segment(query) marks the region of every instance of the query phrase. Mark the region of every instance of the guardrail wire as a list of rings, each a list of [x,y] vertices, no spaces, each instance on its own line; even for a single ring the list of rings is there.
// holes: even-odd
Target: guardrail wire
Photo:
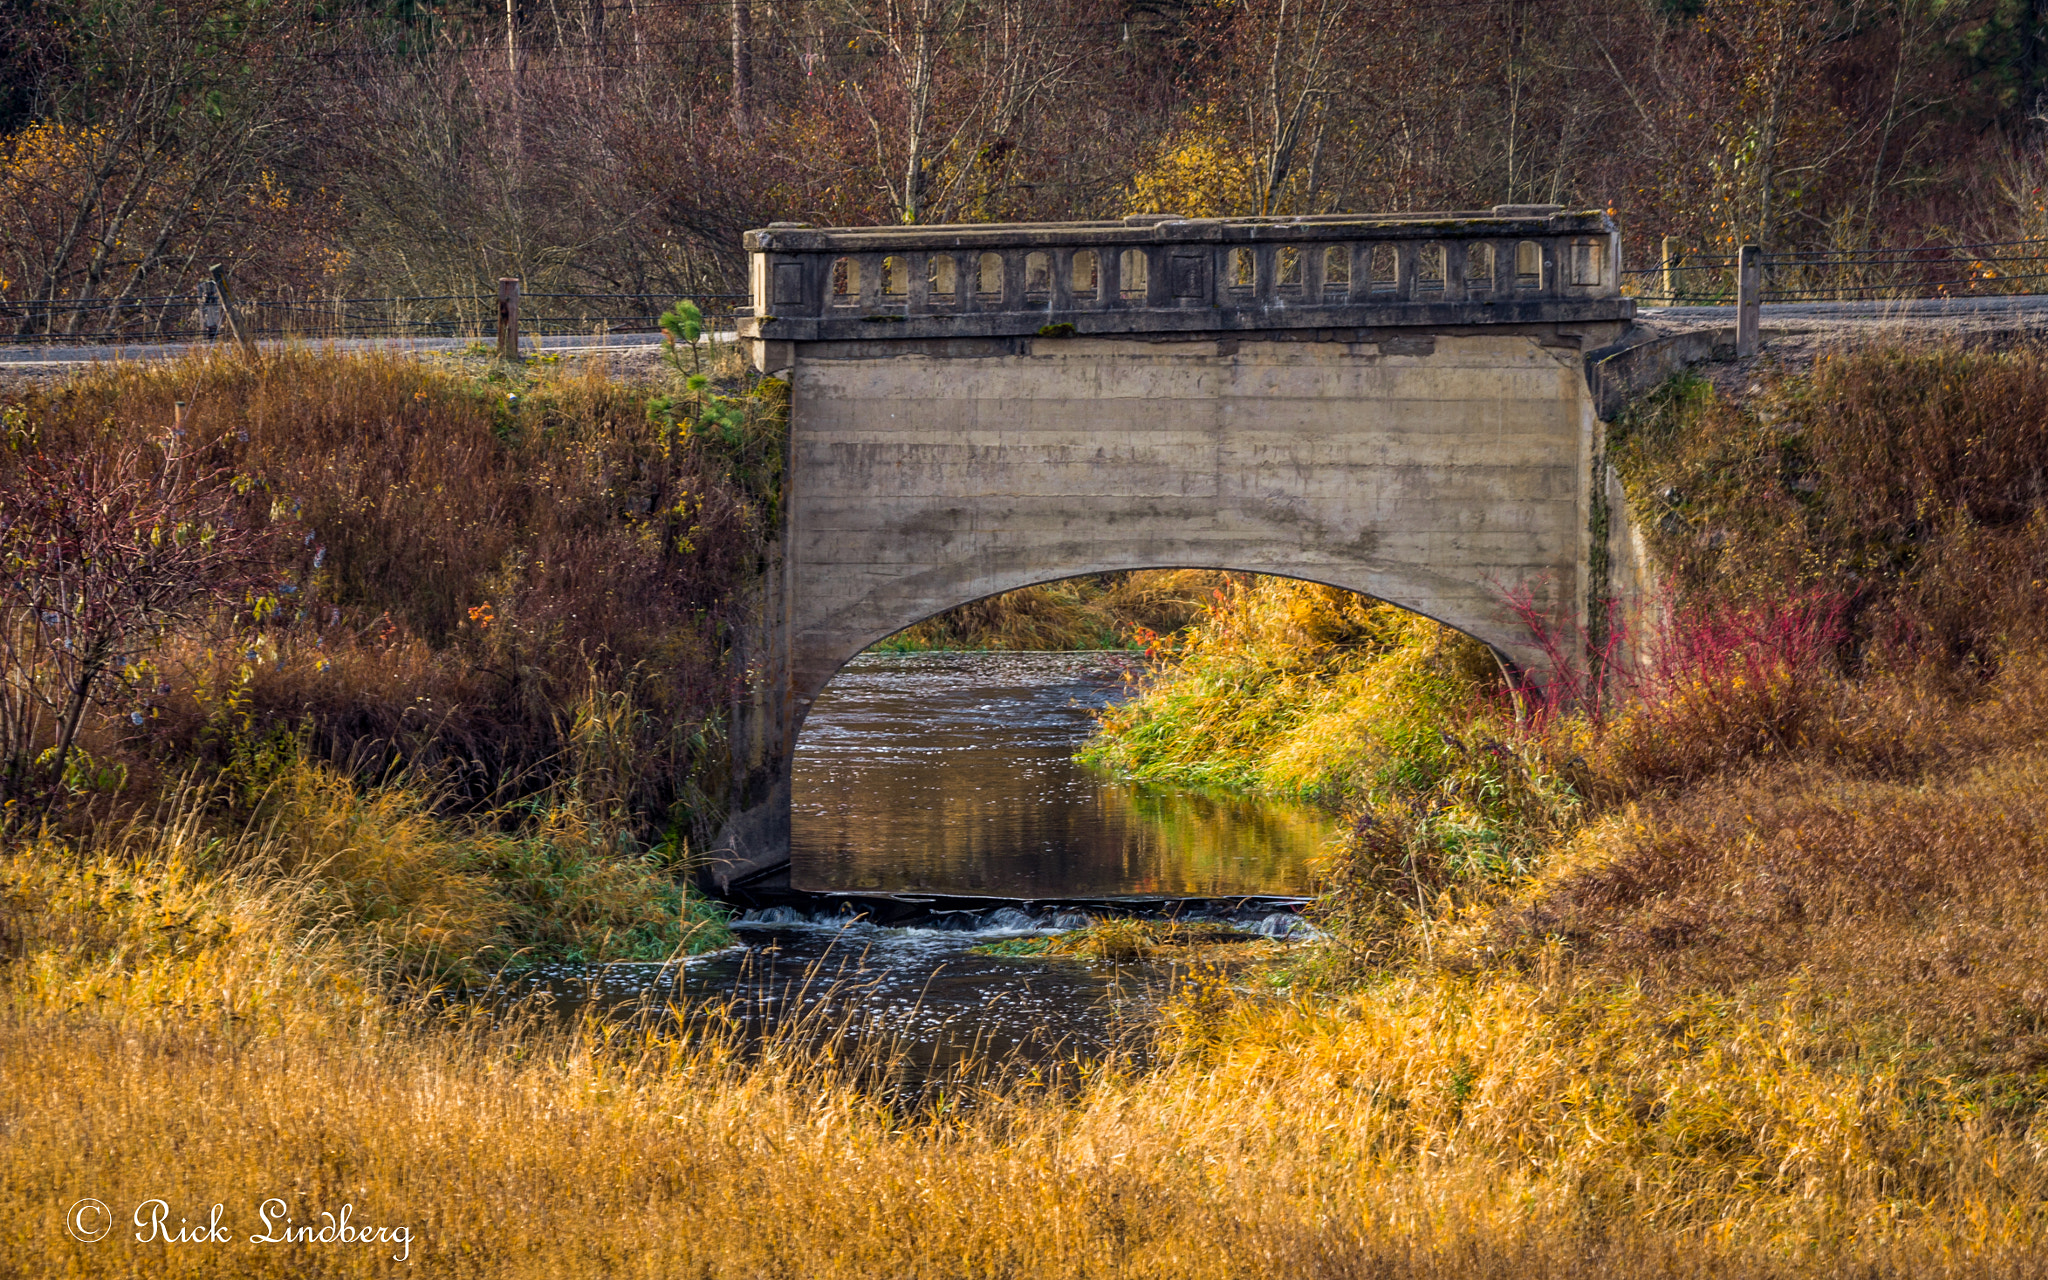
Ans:
[[[2019,240],[1970,244],[1880,248],[1867,250],[1766,252],[1762,255],[1763,281],[1761,303],[1889,301],[2020,295],[2042,292],[2048,277],[2048,240]],[[1687,252],[1663,265],[1622,270],[1623,292],[1653,306],[1732,306],[1736,296],[1736,255]]]
[[[262,339],[448,338],[488,340],[495,335],[496,299],[452,295],[324,298],[286,295],[259,295],[237,299],[237,318],[244,336]],[[157,343],[209,338],[200,294],[187,294],[78,302],[0,300],[0,343],[66,344]],[[519,319],[522,336],[600,335],[656,332],[660,315],[676,303],[678,294],[522,293]],[[698,294],[693,297],[713,327],[729,327],[735,311],[750,301],[746,294]]]

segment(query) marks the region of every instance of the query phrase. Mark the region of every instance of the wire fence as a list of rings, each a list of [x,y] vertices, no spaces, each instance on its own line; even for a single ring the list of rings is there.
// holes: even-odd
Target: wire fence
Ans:
[[[2021,240],[1971,244],[1881,248],[1868,250],[1767,252],[1762,255],[1762,303],[1884,301],[2025,295],[2048,290],[2048,240]],[[1662,265],[1621,271],[1623,292],[1650,306],[1732,306],[1736,299],[1737,255],[1680,251]]]
[[[465,338],[488,340],[496,335],[496,297],[457,296],[326,297],[275,294],[236,299],[235,319],[243,335],[252,339]],[[190,294],[89,301],[21,301],[0,299],[0,343],[56,345],[175,342],[211,338],[203,295]],[[521,293],[518,324],[522,337],[646,333],[657,331],[659,316],[678,301],[679,294]],[[729,328],[736,309],[750,301],[747,294],[693,294],[711,328]]]
[[[1793,251],[1762,254],[1763,303],[1878,301],[2022,295],[2048,292],[2048,239],[1843,251]],[[281,292],[238,298],[235,316],[243,334],[253,339],[464,338],[487,340],[496,334],[496,297],[468,295],[325,297]],[[102,300],[0,300],[0,343],[63,345],[189,341],[210,337],[201,293]],[[544,292],[520,296],[520,331],[525,337],[656,332],[659,316],[679,299],[671,294]],[[1681,251],[1660,265],[1622,270],[1622,292],[1652,306],[1727,306],[1736,302],[1737,255]],[[693,296],[713,328],[728,328],[746,293],[701,293]]]

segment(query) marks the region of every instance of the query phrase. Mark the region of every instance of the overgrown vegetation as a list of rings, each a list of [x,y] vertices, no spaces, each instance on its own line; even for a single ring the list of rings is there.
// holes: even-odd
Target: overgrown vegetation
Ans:
[[[913,625],[874,646],[879,651],[1144,649],[1186,626],[1227,578],[1223,573],[1198,570],[1143,570],[1067,579],[1007,592],[955,608]]]
[[[1562,706],[1517,709],[1469,642],[1371,604],[1298,583],[1233,583],[1139,701],[1113,713],[1101,758],[1159,777],[1266,787],[1344,805],[1354,833],[1329,859],[1325,952],[1257,984],[1198,968],[1167,1012],[1145,1069],[1121,1062],[1002,1084],[950,1081],[914,1110],[864,1089],[836,1034],[776,1039],[745,1052],[730,1025],[551,1028],[393,1006],[390,974],[445,972],[433,955],[520,936],[582,937],[634,888],[511,897],[491,866],[520,858],[626,866],[599,744],[525,793],[526,820],[415,791],[364,789],[327,764],[288,759],[251,798],[223,800],[188,787],[115,820],[21,838],[3,871],[0,1228],[31,1273],[354,1274],[387,1265],[367,1250],[76,1244],[51,1217],[83,1193],[120,1205],[167,1195],[191,1218],[282,1194],[300,1222],[351,1202],[357,1221],[411,1224],[416,1266],[481,1274],[758,1275],[2030,1277],[2044,1274],[2048,1046],[2048,655],[2042,647],[2043,355],[1870,351],[1771,379],[1740,403],[1681,383],[1617,426],[1610,444],[1672,589],[1629,700],[1600,720]],[[1121,924],[1068,934],[1064,946],[1115,961],[1159,940]],[[227,831],[204,817],[229,801],[263,817]],[[608,724],[617,690],[580,714]]]
[[[679,881],[718,813],[716,793],[727,773],[720,716],[733,679],[725,653],[763,555],[780,486],[781,384],[749,381],[731,358],[670,388],[628,386],[593,368],[430,365],[386,356],[341,357],[294,349],[257,358],[211,354],[161,364],[98,366],[9,405],[0,472],[11,583],[5,594],[8,833],[87,860],[152,843],[132,833],[167,811],[218,834],[185,858],[190,875],[275,875],[400,977],[459,978],[522,957],[654,958],[715,943],[724,931]],[[268,831],[260,857],[238,832]]]
[[[293,349],[256,359],[206,354],[157,365],[108,365],[27,396],[8,416],[14,445],[0,467],[147,447],[164,467],[176,401],[185,403],[180,457],[236,477],[242,520],[287,533],[263,595],[165,635],[120,705],[86,726],[79,741],[96,756],[115,754],[148,771],[200,756],[250,787],[291,738],[314,757],[367,776],[399,766],[428,773],[447,796],[473,806],[511,803],[572,775],[590,803],[627,815],[651,838],[691,829],[707,813],[698,780],[716,775],[717,712],[729,691],[723,656],[744,601],[738,588],[759,569],[779,477],[782,385],[767,379],[741,388],[738,361],[726,365],[740,418],[708,431],[648,403],[649,393],[590,368],[527,373],[497,365],[476,376],[387,355],[341,358]]]

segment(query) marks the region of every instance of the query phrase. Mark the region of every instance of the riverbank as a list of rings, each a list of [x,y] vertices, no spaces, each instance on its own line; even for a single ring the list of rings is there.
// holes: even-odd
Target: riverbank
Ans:
[[[198,944],[84,958],[35,946],[10,984],[0,1062],[10,1158],[0,1170],[7,1239],[22,1270],[40,1275],[280,1276],[382,1274],[385,1250],[250,1242],[260,1202],[278,1196],[299,1224],[349,1205],[356,1224],[407,1227],[410,1264],[437,1275],[940,1275],[1021,1273],[1178,1277],[1372,1273],[1421,1276],[1766,1275],[2028,1276],[2042,1257],[2030,1138],[1987,1117],[1978,1098],[1907,1069],[1818,993],[1684,999],[1618,985],[1559,956],[1520,975],[1409,971],[1315,999],[1257,999],[1196,979],[1172,1010],[1155,1065],[948,1091],[908,1114],[856,1085],[862,1066],[801,1035],[753,1055],[721,1037],[426,1017],[390,1006],[329,944],[279,928],[275,903],[207,889]],[[236,1244],[167,1247],[133,1242],[126,1215],[152,1197],[193,1223],[220,1202]],[[119,1233],[92,1245],[65,1236],[59,1215],[82,1194],[119,1208]],[[149,937],[148,911],[119,897],[171,886],[129,879],[108,895],[114,923]],[[165,896],[184,918],[201,902]]]
[[[651,381],[618,382],[598,363],[512,367],[469,358],[436,362],[292,349],[250,358],[229,350],[147,365],[96,365],[6,405],[6,551],[17,577],[5,602],[7,707],[0,719],[0,788],[13,847],[42,829],[42,856],[173,861],[195,876],[271,875],[322,902],[337,932],[363,935],[402,981],[459,979],[515,957],[643,958],[718,940],[722,926],[680,878],[722,814],[718,793],[730,771],[720,731],[729,643],[779,486],[780,387],[715,354],[698,381],[687,357]],[[166,853],[163,830],[201,831]]]
[[[353,489],[286,538],[312,566],[282,580],[354,619],[348,632],[231,632],[96,721],[48,835],[17,839],[0,896],[0,1226],[13,1268],[32,1275],[337,1276],[387,1271],[396,1248],[253,1241],[263,1200],[281,1198],[296,1224],[405,1227],[406,1262],[434,1275],[1689,1276],[2019,1276],[2044,1271],[2042,924],[2048,917],[2048,669],[2041,641],[2042,362],[1935,352],[1860,356],[1733,403],[1683,383],[1644,407],[1610,442],[1668,575],[1695,609],[1628,709],[1542,707],[1521,722],[1458,640],[1346,600],[1249,586],[1184,645],[1189,682],[1129,708],[1128,760],[1347,804],[1353,836],[1328,865],[1327,947],[1250,977],[1197,969],[1170,999],[1140,1067],[1115,1059],[992,1076],[983,1065],[909,1103],[870,1088],[873,1064],[814,1028],[752,1047],[718,1027],[506,1019],[446,999],[460,964],[534,946],[607,958],[706,945],[680,904],[658,903],[666,934],[630,937],[644,885],[687,840],[631,816],[676,761],[718,761],[715,734],[673,742],[651,728],[692,686],[579,683],[581,612],[585,579],[541,570],[673,545],[641,504],[661,433],[640,389],[556,389],[565,416],[500,420],[494,398],[395,369],[374,412],[345,408],[315,368],[228,386],[277,417],[218,420],[232,446],[255,445],[292,406],[323,433],[282,436],[256,477],[463,454],[490,485],[424,475]],[[344,741],[429,760],[527,760],[511,798],[451,767],[448,794],[396,791],[325,756]],[[708,557],[755,490],[727,443],[704,442],[698,479],[740,496],[681,527]],[[597,518],[526,543],[468,548],[466,532],[545,495]],[[603,624],[688,668],[712,641],[639,597]],[[192,1224],[220,1203],[233,1243],[137,1243],[131,1214],[151,1198]],[[90,1244],[66,1233],[64,1212],[84,1196],[113,1208],[111,1234]],[[372,583],[408,583],[421,613],[369,602]],[[124,424],[159,423],[177,386],[139,383],[155,400]],[[91,426],[122,401],[83,399],[64,421]],[[303,727],[309,688],[349,714]],[[134,710],[165,736],[149,749],[119,728]],[[179,785],[184,758],[223,782]]]
[[[1513,698],[1455,633],[1317,588],[1271,581],[1243,588],[1199,624],[1143,696],[1108,713],[1090,755],[1137,777],[1181,777],[1318,796],[1345,809],[1352,834],[1327,860],[1320,918],[1338,940],[1317,977],[1373,1025],[1387,989],[1456,991],[1476,1049],[1460,1072],[1508,1090],[1544,1154],[1525,1169],[1554,1169],[1559,1126],[1576,1126],[1606,1149],[1606,1169],[1586,1169],[1576,1212],[1651,1224],[1682,1255],[1743,1239],[1793,1274],[1839,1274],[1863,1262],[1902,1274],[2002,1273],[2048,1225],[2039,1205],[2048,1170],[2032,1145],[2048,1128],[2048,1006],[2035,976],[2048,958],[2048,813],[2041,801],[2048,746],[2047,364],[2039,353],[1900,348],[1834,356],[1731,397],[1697,380],[1673,383],[1614,426],[1607,445],[1669,593],[1630,642],[1645,661],[1609,690],[1614,700]],[[1575,1062],[1565,1075],[1528,1071],[1528,1093],[1492,1071],[1532,1040]],[[1948,1258],[1903,1265],[1880,1240],[1941,1239]],[[1444,1132],[1451,1167],[1468,1167],[1469,1140]]]

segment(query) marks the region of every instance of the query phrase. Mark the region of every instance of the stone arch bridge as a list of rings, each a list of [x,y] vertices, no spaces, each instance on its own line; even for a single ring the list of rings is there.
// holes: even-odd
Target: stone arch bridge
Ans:
[[[785,522],[749,649],[750,692],[734,710],[735,801],[709,875],[723,889],[788,863],[791,763],[805,711],[841,666],[867,646],[932,614],[997,593],[1069,576],[1136,568],[1221,568],[1292,576],[1355,590],[1420,612],[1479,637],[1507,661],[1534,668],[1541,656],[1503,597],[1524,591],[1564,629],[1581,626],[1602,597],[1625,588],[1634,558],[1600,455],[1599,375],[1635,314],[1618,290],[1619,234],[1605,213],[1504,205],[1485,212],[1278,219],[1127,218],[1124,222],[833,229],[778,224],[748,234],[753,304],[738,326],[759,368],[791,383]]]

